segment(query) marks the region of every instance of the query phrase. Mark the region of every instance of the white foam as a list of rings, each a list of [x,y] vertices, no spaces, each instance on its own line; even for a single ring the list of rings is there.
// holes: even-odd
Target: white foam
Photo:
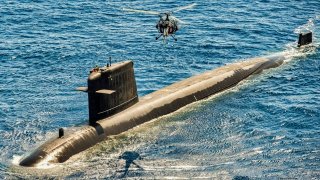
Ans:
[[[315,27],[315,23],[319,18],[319,16],[314,17],[316,18],[310,18],[307,23],[304,24],[298,27],[294,30],[295,31],[293,32],[298,34],[307,32],[312,31],[312,32],[315,31],[316,25]]]
[[[17,165],[18,166],[20,162],[23,157],[24,156],[18,155],[13,155],[13,157],[12,161],[11,161],[13,165]]]
[[[320,17],[319,15],[314,18],[310,18],[306,23],[294,29],[294,33],[298,34],[302,33],[311,32],[313,33],[313,42],[309,45],[304,46],[299,48],[297,48],[297,41],[292,43],[288,43],[285,47],[286,58],[285,62],[288,62],[296,58],[300,57],[304,57],[311,54],[314,54],[316,49],[318,48],[320,44],[319,43],[317,40],[316,33],[317,35],[317,21],[318,19],[319,21]]]

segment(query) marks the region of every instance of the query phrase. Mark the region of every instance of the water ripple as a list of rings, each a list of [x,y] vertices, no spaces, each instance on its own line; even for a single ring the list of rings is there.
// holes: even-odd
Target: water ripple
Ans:
[[[297,1],[199,1],[194,9],[178,12],[174,15],[189,23],[177,33],[178,42],[170,41],[166,44],[153,40],[158,33],[154,27],[158,17],[122,12],[123,7],[162,11],[187,4],[189,2],[165,1],[63,1],[8,1],[0,0],[0,136],[0,149],[1,153],[0,168],[0,178],[43,178],[80,179],[95,178],[99,179],[135,178],[147,179],[151,177],[157,179],[169,178],[232,179],[277,179],[282,178],[315,179],[319,178],[320,98],[320,74],[319,51],[311,48],[313,52],[296,54],[280,68],[249,79],[233,89],[214,97],[191,105],[173,114],[158,119],[117,136],[112,137],[88,150],[73,157],[68,162],[53,167],[48,171],[18,167],[14,163],[25,154],[49,139],[57,136],[57,129],[61,127],[77,127],[87,122],[87,96],[73,91],[77,86],[85,86],[88,71],[96,65],[105,65],[110,55],[114,62],[129,59],[134,61],[139,95],[142,96],[183,79],[229,63],[260,55],[269,55],[274,52],[294,49],[292,45],[298,36],[292,33],[311,28],[314,33],[315,47],[319,47],[319,10],[315,7],[320,7],[319,0]],[[137,165],[132,164],[126,169],[126,160],[119,157],[127,152],[136,153],[142,158],[134,161]]]

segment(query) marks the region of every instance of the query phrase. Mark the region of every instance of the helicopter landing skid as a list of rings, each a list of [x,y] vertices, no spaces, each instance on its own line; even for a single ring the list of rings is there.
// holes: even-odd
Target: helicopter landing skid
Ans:
[[[156,36],[156,40],[157,40],[164,35],[162,34],[160,34],[157,38]],[[178,39],[173,36],[175,35],[170,35],[176,42],[177,40]]]
[[[174,35],[171,35],[172,38],[176,41],[177,41],[177,38],[174,37]]]
[[[160,34],[157,38],[156,36],[156,40],[157,40],[164,34]]]

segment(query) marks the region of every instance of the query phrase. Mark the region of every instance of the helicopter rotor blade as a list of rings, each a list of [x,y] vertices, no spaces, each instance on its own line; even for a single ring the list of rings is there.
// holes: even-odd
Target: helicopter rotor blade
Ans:
[[[134,12],[139,13],[149,14],[154,15],[159,15],[160,13],[155,11],[151,11],[141,10],[131,9],[127,8],[123,8],[124,11]]]
[[[177,18],[178,17],[172,16],[171,17],[171,18],[178,22],[180,24],[190,24],[190,23],[183,21],[182,20]]]
[[[183,10],[190,9],[197,5],[198,4],[195,3],[185,6],[180,7],[175,10],[171,11],[173,12],[177,12]]]

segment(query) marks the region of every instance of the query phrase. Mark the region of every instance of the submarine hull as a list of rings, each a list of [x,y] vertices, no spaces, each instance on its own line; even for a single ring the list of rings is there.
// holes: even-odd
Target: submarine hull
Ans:
[[[34,151],[20,162],[20,166],[25,166],[32,167],[47,163],[60,163],[66,161],[72,156],[91,147],[99,142],[104,140],[111,135],[116,135],[143,123],[164,115],[171,113],[187,105],[230,88],[252,75],[259,73],[266,69],[273,68],[281,65],[286,58],[284,53],[277,55],[251,59],[241,62],[230,64],[178,82],[140,98],[139,101],[127,109],[111,116],[98,121],[90,126],[88,125],[75,132],[67,134],[59,138],[52,139],[41,146]]]

